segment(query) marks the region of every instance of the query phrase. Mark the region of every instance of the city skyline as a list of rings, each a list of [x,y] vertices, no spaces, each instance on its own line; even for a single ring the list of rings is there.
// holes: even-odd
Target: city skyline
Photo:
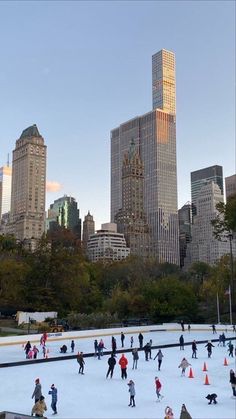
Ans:
[[[233,2],[205,2],[201,4],[193,2],[137,2],[115,3],[93,2],[69,3],[57,2],[47,4],[33,3],[15,3],[1,2],[0,32],[4,40],[0,78],[2,119],[0,133],[1,154],[0,166],[6,165],[8,152],[12,156],[15,142],[23,129],[36,123],[48,146],[47,180],[55,183],[50,186],[64,185],[58,192],[48,193],[45,211],[53,201],[65,194],[75,197],[81,211],[81,219],[91,210],[98,230],[101,224],[110,220],[110,206],[109,133],[114,126],[149,111],[151,107],[150,80],[151,56],[162,48],[173,51],[176,57],[177,79],[177,147],[178,209],[190,199],[190,172],[213,165],[223,165],[224,178],[235,174],[234,114],[235,110],[234,93],[235,51],[234,41],[235,27]],[[115,23],[122,16],[122,29]],[[27,15],[27,26],[21,24]],[[169,32],[164,30],[165,24],[169,25]],[[137,22],[142,22],[142,30]],[[51,21],[55,23],[52,30]]]

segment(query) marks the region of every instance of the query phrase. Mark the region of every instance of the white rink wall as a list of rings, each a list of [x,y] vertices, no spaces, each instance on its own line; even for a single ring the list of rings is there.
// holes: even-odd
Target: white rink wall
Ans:
[[[113,335],[120,335],[122,330],[125,334],[132,334],[141,332],[146,333],[156,331],[164,332],[165,331],[169,332],[174,331],[182,331],[180,323],[163,323],[163,324],[143,326],[127,327],[119,328],[99,329],[87,330],[64,332],[52,333],[48,333],[48,342],[53,341],[57,341],[69,339],[85,339],[91,337],[101,337]],[[0,346],[19,344],[22,344],[30,340],[31,343],[39,343],[42,333],[36,334],[14,336],[0,337]],[[191,331],[212,331],[212,328],[210,324],[191,324]],[[233,332],[232,325],[228,325],[216,324],[216,331],[221,333],[224,331]],[[185,323],[185,332],[187,332],[187,326]]]

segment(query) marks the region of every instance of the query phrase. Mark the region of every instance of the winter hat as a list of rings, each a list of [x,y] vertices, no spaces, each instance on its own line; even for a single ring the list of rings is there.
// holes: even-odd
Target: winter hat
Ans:
[[[39,383],[40,380],[38,379],[40,378],[36,378],[35,381],[35,383]]]
[[[53,383],[51,386],[51,388],[54,388],[55,387]]]

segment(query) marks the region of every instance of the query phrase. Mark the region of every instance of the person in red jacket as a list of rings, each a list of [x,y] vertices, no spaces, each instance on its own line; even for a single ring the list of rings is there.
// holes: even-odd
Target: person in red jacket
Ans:
[[[159,400],[163,398],[163,397],[160,393],[162,385],[158,377],[155,377],[156,395],[157,393],[157,401],[161,401]]]
[[[123,379],[127,379],[127,369],[128,361],[124,354],[123,353],[119,361],[119,364],[121,368],[121,378]]]

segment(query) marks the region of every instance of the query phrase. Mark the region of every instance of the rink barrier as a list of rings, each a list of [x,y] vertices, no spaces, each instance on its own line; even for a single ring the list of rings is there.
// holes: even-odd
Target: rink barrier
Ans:
[[[180,326],[180,324],[174,323],[164,323],[159,325],[155,324],[146,326],[138,326],[118,328],[99,329],[74,331],[66,332],[62,332],[48,333],[48,342],[59,341],[69,339],[73,340],[78,339],[89,339],[102,338],[108,336],[114,335],[115,336],[120,335],[122,330],[126,335],[131,335],[137,333],[168,332],[178,332],[182,333],[183,331]],[[16,336],[0,337],[0,346],[17,345],[25,345],[28,340],[33,344],[39,344],[42,333],[37,334]],[[188,332],[185,324],[185,333],[212,331],[212,327],[209,325],[196,325],[191,324],[191,332]],[[234,333],[231,325],[216,325],[217,329],[217,333],[222,332]]]
[[[0,363],[0,368],[5,368],[25,365],[29,365],[43,363],[61,361],[76,359],[78,354],[74,354],[72,355],[64,355],[55,357],[39,359],[30,359],[22,361],[9,362],[5,363]],[[151,348],[152,352],[154,350],[169,348],[179,347],[180,345],[178,342],[173,344],[167,344],[152,346]],[[116,354],[128,353],[132,352],[133,348],[123,348],[116,350]],[[83,353],[83,358],[95,357],[94,351],[91,353]],[[205,344],[209,342],[209,339],[205,340],[201,340],[195,342],[198,344]],[[111,350],[103,351],[103,355],[111,355],[112,351]],[[185,342],[183,346],[188,346],[192,345],[192,341],[190,342]],[[226,341],[236,340],[236,337],[232,337],[230,338],[226,338]],[[219,342],[219,339],[211,339],[211,342],[214,343]],[[144,348],[137,348],[139,352],[144,351]]]

